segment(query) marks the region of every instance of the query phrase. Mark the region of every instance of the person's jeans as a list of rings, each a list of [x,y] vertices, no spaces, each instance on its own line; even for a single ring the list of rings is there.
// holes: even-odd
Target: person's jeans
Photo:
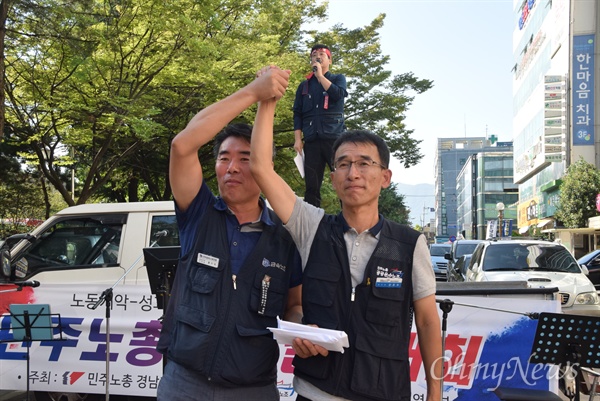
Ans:
[[[320,208],[321,198],[320,192],[324,176],[325,166],[329,167],[332,172],[332,160],[333,154],[332,147],[335,139],[330,140],[318,140],[310,142],[305,142],[304,147],[304,152],[305,158],[304,162],[305,176],[305,183],[306,187],[305,191],[304,200],[309,203]]]
[[[280,401],[279,393],[275,382],[267,386],[257,387],[237,387],[233,388],[223,387],[210,382],[203,376],[170,360],[166,363],[163,376],[160,381],[157,392],[157,401],[190,401],[194,400],[211,401],[237,401],[241,400],[256,401]]]

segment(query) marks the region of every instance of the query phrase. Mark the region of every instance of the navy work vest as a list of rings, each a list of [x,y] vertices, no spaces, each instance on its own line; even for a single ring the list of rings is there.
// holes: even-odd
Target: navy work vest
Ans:
[[[301,90],[301,107],[302,129],[305,142],[310,142],[318,140],[335,139],[346,130],[344,115],[344,99],[343,95],[339,100],[333,100],[326,92],[318,81],[316,77],[304,81],[300,84]],[[325,75],[331,82],[337,84],[338,77],[342,74],[334,74],[328,71]]]
[[[412,261],[416,242],[420,234],[411,228],[385,220],[380,235],[379,241],[367,265],[363,281],[357,287],[352,301],[352,286],[346,247],[339,216],[326,215],[321,222],[311,249],[311,253],[303,275],[303,301],[304,323],[317,325],[323,328],[342,330],[348,334],[350,346],[344,353],[330,352],[327,357],[317,356],[304,359],[295,356],[294,363],[294,373],[327,393],[353,400],[409,400],[411,392],[408,351],[412,324]]]
[[[267,327],[277,327],[276,316],[283,318],[294,260],[295,246],[289,234],[281,225],[280,221],[270,209],[270,216],[277,226],[265,226],[257,245],[247,258],[233,283],[224,213],[209,207],[201,220],[194,248],[189,254],[182,256],[176,273],[177,299],[170,301],[176,303],[173,312],[171,340],[168,346],[168,358],[205,376],[210,380],[225,386],[266,385],[276,380],[279,347]]]

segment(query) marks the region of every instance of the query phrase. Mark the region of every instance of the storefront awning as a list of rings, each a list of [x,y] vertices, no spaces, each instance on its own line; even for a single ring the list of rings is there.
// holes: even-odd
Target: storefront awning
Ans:
[[[528,232],[529,228],[528,224],[527,226],[522,226],[524,227],[519,228],[519,232],[520,234],[524,234]]]
[[[541,228],[545,226],[554,221],[554,219],[543,219],[539,221],[537,225],[538,228]]]

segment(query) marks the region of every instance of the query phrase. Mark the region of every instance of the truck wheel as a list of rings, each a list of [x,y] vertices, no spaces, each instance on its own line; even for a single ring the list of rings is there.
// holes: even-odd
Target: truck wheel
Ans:
[[[105,394],[85,394],[73,393],[51,392],[35,392],[35,400],[38,401],[101,401],[106,398]]]

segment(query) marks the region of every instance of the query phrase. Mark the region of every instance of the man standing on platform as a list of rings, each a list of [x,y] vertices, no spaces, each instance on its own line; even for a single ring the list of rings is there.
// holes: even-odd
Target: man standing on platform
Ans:
[[[295,149],[300,155],[304,150],[305,190],[304,201],[319,207],[321,200],[320,191],[324,175],[326,164],[332,172],[332,144],[345,129],[344,118],[344,99],[347,95],[346,84],[346,77],[342,74],[334,74],[329,71],[331,63],[331,52],[327,46],[322,44],[317,44],[312,47],[310,57],[312,72],[299,86],[297,90],[293,108],[294,116]]]

